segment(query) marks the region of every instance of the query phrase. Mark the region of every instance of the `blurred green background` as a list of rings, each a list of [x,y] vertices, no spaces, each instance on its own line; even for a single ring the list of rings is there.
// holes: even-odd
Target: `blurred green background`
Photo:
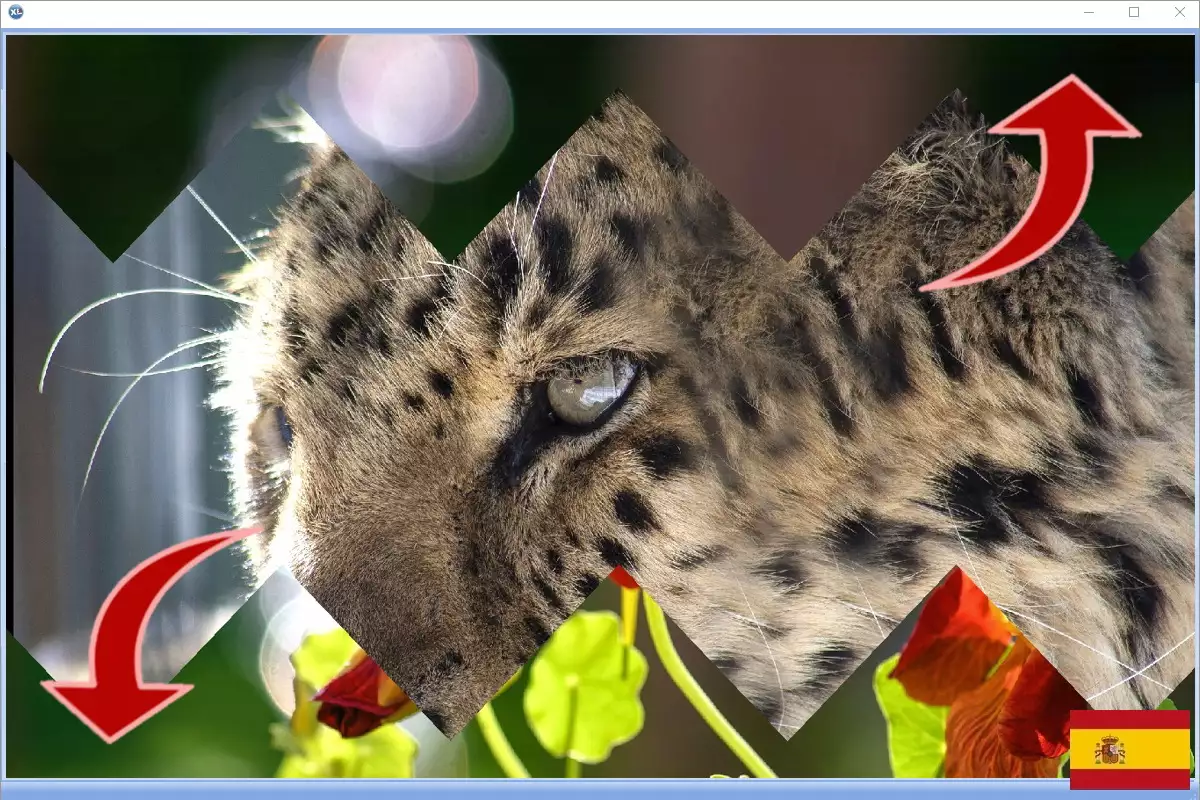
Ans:
[[[271,747],[269,724],[286,720],[263,689],[259,674],[259,642],[264,630],[253,598],[182,671],[176,680],[196,687],[160,714],[112,745],[106,745],[37,684],[48,676],[10,635],[8,642],[7,756],[9,777],[272,777],[283,755]],[[871,681],[878,664],[897,652],[911,632],[915,611],[789,742],[782,739],[767,721],[673,625],[671,633],[685,664],[725,716],[780,777],[890,777],[886,729],[872,694]],[[650,662],[650,674],[642,693],[646,723],[635,740],[616,748],[606,763],[583,768],[586,777],[707,777],[713,774],[739,775],[747,771],[679,694],[657,659],[642,617],[638,632],[638,647]],[[563,762],[545,752],[524,721],[521,698],[528,671],[493,703],[497,717],[518,755],[534,777],[562,777]],[[474,722],[450,745],[440,738],[423,746],[438,762],[437,777],[504,777]],[[581,608],[619,612],[619,588],[606,581]],[[1170,695],[1178,708],[1194,711],[1194,673]]]
[[[1141,141],[1099,140],[1094,182],[1083,216],[1122,258],[1132,254],[1194,187],[1194,40],[1188,36],[772,37],[771,42],[744,37],[661,37],[513,36],[483,40],[509,81],[514,132],[492,167],[469,181],[435,187],[418,226],[448,258],[457,254],[613,89],[622,88],[650,114],[779,251],[788,257],[836,211],[894,146],[945,94],[960,88],[990,121],[997,121],[1069,73],[1076,73],[1144,133]],[[305,64],[316,42],[308,37],[8,37],[9,153],[108,258],[116,259],[203,167]],[[36,684],[47,676],[10,634],[7,643],[8,697],[5,738],[10,777],[261,777],[273,774],[281,755],[271,750],[267,726],[281,716],[260,685],[257,648],[263,621],[247,606],[177,677],[198,687],[154,720],[107,747]],[[889,775],[884,727],[870,689],[873,667],[896,651],[911,626],[907,621],[789,743],[675,630],[676,641],[696,676],[739,730],[782,776],[864,777]],[[587,775],[662,777],[741,774],[741,766],[699,720],[656,664],[648,642],[639,643],[652,662],[644,733]],[[499,699],[496,712],[533,773],[559,776],[562,766],[544,754],[520,722],[519,687]],[[472,728],[464,735],[473,775],[499,774]],[[607,583],[584,607],[617,609],[617,590]],[[1180,708],[1194,709],[1192,678],[1172,696]],[[1018,137],[1011,144],[1037,164],[1037,141]],[[780,168],[765,175],[753,158],[785,159]],[[8,630],[19,613],[10,594]],[[9,568],[16,566],[9,526]],[[833,160],[833,173],[818,171]]]

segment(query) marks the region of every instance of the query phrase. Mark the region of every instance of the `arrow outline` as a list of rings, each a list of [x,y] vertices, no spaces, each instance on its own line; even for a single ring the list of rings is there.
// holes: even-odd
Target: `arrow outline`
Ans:
[[[78,682],[44,680],[39,684],[84,723],[107,744],[112,744],[192,690],[195,684],[147,683],[143,681],[142,663],[144,638],[153,613],[164,596],[178,581],[200,562],[227,546],[260,533],[262,528],[244,528],[210,534],[181,542],[149,556],[123,576],[107,596],[94,621],[89,646],[89,680]],[[173,694],[115,732],[106,733],[59,690],[64,689],[101,689],[97,679],[97,647],[102,627],[112,604],[120,595],[128,584],[150,566],[182,550],[195,547],[205,542],[210,543],[173,574],[154,595],[140,621],[135,643],[134,662],[134,685],[137,690],[166,691]]]
[[[1023,216],[1009,233],[985,253],[967,265],[948,275],[920,287],[921,292],[936,291],[970,285],[999,277],[1027,265],[1041,256],[1058,243],[1079,217],[1088,197],[1093,174],[1095,157],[1094,144],[1096,138],[1101,135],[1107,138],[1140,138],[1143,134],[1076,75],[1072,73],[1022,106],[999,123],[988,129],[990,135],[1038,135],[1041,157],[1037,186],[1031,201]],[[968,278],[958,277],[974,270],[989,260],[1020,233],[1037,208],[1044,191],[1048,169],[1046,129],[1013,126],[1012,122],[1057,92],[1072,84],[1083,92],[1104,111],[1112,116],[1125,130],[1111,132],[1107,131],[1085,130],[1086,157],[1083,187],[1074,209],[1061,229],[1036,251],[999,270]]]

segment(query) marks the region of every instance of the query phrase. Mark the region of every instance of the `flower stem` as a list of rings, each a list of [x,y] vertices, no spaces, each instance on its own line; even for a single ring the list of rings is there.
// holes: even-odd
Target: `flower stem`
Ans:
[[[490,701],[478,713],[476,718],[480,731],[496,762],[507,777],[514,778],[531,778],[530,774],[511,746],[500,725]]]
[[[637,588],[621,587],[621,608],[622,638],[624,646],[622,657],[622,678],[627,677],[629,656],[629,651],[635,646],[641,590]]]
[[[621,612],[623,641],[628,646],[633,646],[636,641],[636,634],[638,622],[638,602],[641,593],[641,589],[621,587]]]
[[[578,687],[577,676],[571,675],[568,684],[568,720],[566,738],[564,745],[565,778],[577,778],[581,776],[581,764],[570,755],[573,744],[578,704]]]
[[[643,595],[648,629],[660,662],[680,690],[714,732],[756,778],[773,778],[777,776],[763,760],[719,711],[688,670],[672,643],[665,616],[656,602],[648,595]]]

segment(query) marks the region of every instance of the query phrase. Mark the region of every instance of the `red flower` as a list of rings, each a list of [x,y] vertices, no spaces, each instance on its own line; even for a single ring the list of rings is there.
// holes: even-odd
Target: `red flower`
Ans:
[[[1017,641],[1009,655],[992,676],[958,698],[951,704],[947,720],[945,777],[1056,777],[1058,772],[1058,761],[1039,756],[1036,760],[1021,759],[1008,750],[1001,736],[999,722],[1028,656],[1034,649],[1022,636]]]
[[[344,670],[313,697],[314,701],[319,703],[317,718],[320,722],[336,730],[345,738],[355,738],[366,734],[387,723],[399,721],[417,712],[415,704],[362,650],[358,650]]]
[[[928,705],[947,706],[962,693],[979,686],[1012,642],[1014,632],[984,594],[956,567],[928,597],[911,635],[891,676],[902,683],[910,697]]]
[[[610,573],[609,578],[614,582],[624,589],[636,589],[640,588],[636,581],[621,567],[618,566]]]
[[[1059,758],[1070,749],[1069,714],[1072,709],[1082,710],[1088,707],[1083,697],[1066,681],[1040,652],[1034,650],[1022,668],[999,720],[1000,734],[1009,750],[1019,757],[1027,759],[1046,758]]]
[[[913,699],[931,705],[948,707],[945,777],[1055,777],[1058,770],[1058,758],[1069,749],[1069,711],[1087,708],[1086,702],[1030,643],[1024,638],[958,567],[930,595],[892,673]]]

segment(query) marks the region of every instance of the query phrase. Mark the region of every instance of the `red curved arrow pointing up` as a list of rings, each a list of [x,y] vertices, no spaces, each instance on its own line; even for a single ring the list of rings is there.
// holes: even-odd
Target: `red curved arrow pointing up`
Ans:
[[[1094,162],[1094,140],[1097,136],[1135,138],[1142,134],[1074,74],[1069,76],[989,130],[994,134],[1037,134],[1041,142],[1041,166],[1039,180],[1031,205],[1013,230],[986,254],[960,270],[921,287],[922,292],[967,285],[999,276],[1022,267],[1045,253],[1062,237],[1079,216],[1090,186]]]
[[[94,624],[89,651],[90,681],[82,683],[43,681],[42,685],[107,743],[111,744],[191,690],[194,686],[181,684],[148,684],[142,682],[142,643],[151,613],[168,589],[191,568],[210,555],[232,543],[258,533],[262,529],[252,528],[217,533],[182,542],[143,561],[120,581],[104,602]]]

